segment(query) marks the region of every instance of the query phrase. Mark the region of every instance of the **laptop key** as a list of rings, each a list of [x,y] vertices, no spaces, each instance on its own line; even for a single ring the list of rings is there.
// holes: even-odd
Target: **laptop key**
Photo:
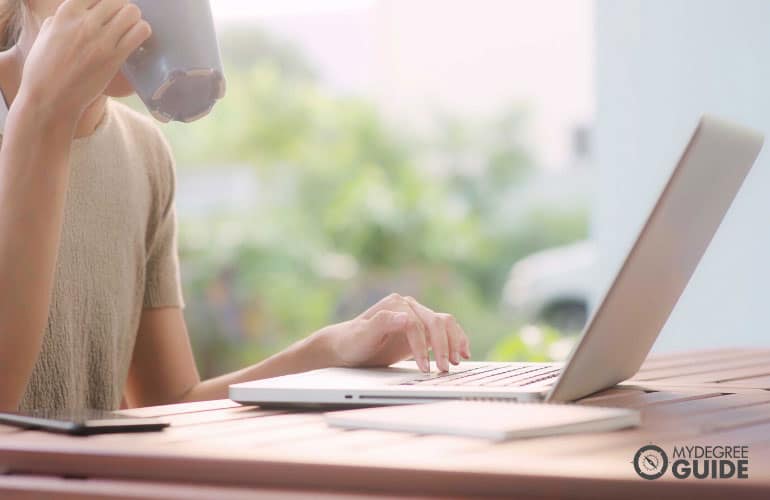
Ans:
[[[546,367],[538,367],[531,366],[505,372],[491,374],[490,376],[473,380],[466,384],[461,380],[459,385],[467,385],[484,386],[500,380],[509,380],[515,377],[518,378],[526,378],[535,374],[539,374]]]
[[[520,386],[525,385],[537,378],[552,374],[558,375],[560,368],[547,367],[549,369],[530,372],[521,376],[513,376],[506,378],[502,378],[484,385],[494,387],[501,387]]]
[[[401,385],[411,385],[430,382],[439,379],[446,379],[456,377],[461,377],[473,375],[491,370],[498,369],[495,367],[491,367],[487,365],[477,367],[449,372],[433,372],[429,374],[423,374],[400,384]]]
[[[529,372],[535,370],[542,368],[528,364],[524,364],[519,366],[509,366],[501,367],[496,370],[488,371],[481,374],[477,374],[453,380],[445,380],[437,381],[434,385],[460,385],[464,386],[477,385],[482,385],[490,380],[495,380]]]
[[[421,385],[462,385],[466,384],[471,380],[476,380],[507,370],[511,370],[511,367],[507,366],[497,366],[489,369],[472,373],[460,374],[460,377],[453,377],[437,378],[421,381]]]
[[[418,375],[409,381],[416,382],[421,382],[433,380],[441,378],[445,378],[463,374],[470,373],[483,367],[476,367],[467,369],[454,371],[450,372],[444,372],[436,371],[425,374]]]
[[[557,372],[542,376],[537,378],[533,380],[527,381],[523,383],[518,384],[519,386],[523,386],[530,385],[544,381],[556,378],[559,375],[560,371]]]

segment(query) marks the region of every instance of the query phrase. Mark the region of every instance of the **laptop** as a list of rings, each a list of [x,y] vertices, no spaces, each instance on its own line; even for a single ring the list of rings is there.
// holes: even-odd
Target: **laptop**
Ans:
[[[565,363],[465,362],[447,372],[422,373],[411,360],[380,369],[362,368],[330,368],[231,385],[228,394],[233,401],[264,406],[368,406],[432,402],[457,399],[482,400],[569,402],[613,386],[631,377],[638,371],[691,277],[762,147],[763,135],[717,118],[707,116],[702,118],[628,254]]]

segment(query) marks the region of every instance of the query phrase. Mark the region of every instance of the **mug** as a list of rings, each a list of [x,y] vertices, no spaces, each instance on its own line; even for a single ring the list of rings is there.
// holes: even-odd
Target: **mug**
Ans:
[[[163,123],[171,121],[192,122],[208,114],[218,99],[224,98],[226,84],[209,0],[131,0],[141,9],[143,17],[152,27],[152,36],[129,57],[123,66],[122,71],[152,115]]]

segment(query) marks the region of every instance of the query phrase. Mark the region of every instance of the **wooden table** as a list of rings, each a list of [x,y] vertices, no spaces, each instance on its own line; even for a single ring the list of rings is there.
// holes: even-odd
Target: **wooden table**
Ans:
[[[225,400],[130,410],[137,415],[164,416],[173,426],[162,433],[108,435],[78,438],[0,426],[0,496],[78,498],[355,498],[363,495],[436,497],[599,498],[770,498],[770,350],[731,349],[652,357],[632,380],[581,401],[577,404],[639,408],[643,414],[643,426],[632,430],[523,440],[494,444],[478,439],[368,431],[347,431],[326,427],[319,412],[270,411],[241,405]],[[677,479],[668,474],[657,480],[640,479],[630,462],[640,446],[653,443],[668,449],[676,445],[749,445],[749,479]]]

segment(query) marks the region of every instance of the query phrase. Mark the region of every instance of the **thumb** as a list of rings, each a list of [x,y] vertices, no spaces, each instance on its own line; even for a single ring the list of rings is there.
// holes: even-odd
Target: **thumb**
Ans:
[[[378,312],[372,317],[365,321],[364,327],[367,332],[376,336],[381,336],[402,330],[407,326],[409,318],[408,313],[383,310]]]

